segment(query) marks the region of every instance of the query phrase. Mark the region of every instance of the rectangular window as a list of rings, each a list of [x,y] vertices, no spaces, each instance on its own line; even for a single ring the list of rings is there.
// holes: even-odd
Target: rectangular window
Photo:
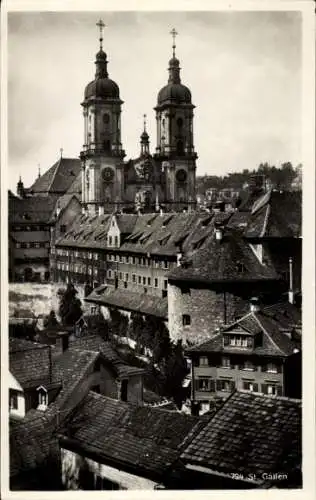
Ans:
[[[231,392],[234,390],[235,386],[235,385],[234,381],[230,380],[217,380],[217,390],[220,391],[227,392]]]
[[[98,254],[99,253],[94,253],[94,260],[98,260],[98,256],[99,258]]]
[[[242,370],[254,371],[254,365],[252,361],[248,360],[247,359],[241,367]]]
[[[21,246],[21,244],[20,243],[16,243],[16,248],[20,248]]]
[[[197,390],[203,392],[211,392],[211,386],[214,385],[210,383],[214,382],[209,378],[199,378],[197,381]]]
[[[94,275],[97,276],[98,274],[98,269],[95,268],[94,271]]]
[[[231,346],[235,346],[236,344],[236,340],[235,336],[231,336],[229,340],[231,342],[229,342]]]
[[[243,389],[246,390],[254,392],[258,392],[258,384],[252,381],[243,381]]]
[[[167,290],[168,286],[168,280],[166,279],[164,279],[164,289]]]
[[[132,274],[132,282],[135,283],[136,283],[136,275],[134,274]]]
[[[18,395],[17,391],[10,389],[9,394],[9,408],[10,410],[15,409],[15,410],[18,409]]]
[[[168,294],[168,291],[166,290],[162,290],[162,298],[166,298]]]
[[[223,356],[221,362],[222,362],[221,366],[224,368],[229,368],[231,367],[230,358],[226,356],[224,358]]]
[[[119,272],[119,279],[122,280],[122,272]]]
[[[209,364],[208,357],[206,356],[200,356],[199,361],[199,366],[209,366]]]
[[[189,326],[191,323],[191,319],[190,315],[185,314],[183,315],[182,316],[182,322],[183,326]]]
[[[140,276],[138,276],[138,282],[140,285],[142,281],[142,277]]]
[[[92,252],[89,252],[88,255],[88,259],[91,260],[92,258]]]
[[[108,277],[111,278],[112,278],[112,271],[110,270],[108,270]]]
[[[128,282],[129,278],[129,277],[128,273],[125,273],[125,281]]]
[[[143,277],[143,285],[146,285],[146,277]]]
[[[278,368],[276,364],[272,363],[268,363],[266,366],[266,372],[271,373],[278,373]]]
[[[164,269],[168,269],[169,265],[168,261],[164,261],[163,265]]]
[[[125,261],[128,265],[129,263],[129,256],[126,256],[125,259]]]
[[[151,278],[149,277],[148,276],[147,281],[148,286],[151,286]]]
[[[123,263],[123,257],[121,254],[119,257],[119,262],[122,263]]]
[[[60,227],[60,233],[65,233],[66,231],[66,225],[62,224]]]
[[[109,246],[112,246],[112,236],[109,236],[109,238],[108,236]]]
[[[248,347],[248,344],[246,336],[245,338],[242,338],[242,347]]]
[[[157,288],[158,288],[158,278],[155,278],[154,281],[154,287]]]
[[[136,260],[134,256],[132,258],[132,264],[136,265],[135,264]]]
[[[115,236],[114,239],[114,244],[117,248],[118,244],[118,236]]]

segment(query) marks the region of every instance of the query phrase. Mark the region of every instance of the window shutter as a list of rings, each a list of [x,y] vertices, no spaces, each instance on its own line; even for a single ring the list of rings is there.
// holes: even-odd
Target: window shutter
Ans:
[[[265,394],[269,393],[268,392],[268,389],[266,384],[261,384],[262,393]]]
[[[258,385],[259,384],[255,383],[253,385],[253,390],[254,392],[258,392]]]
[[[230,384],[231,391],[233,391],[235,388],[235,381],[231,381]]]
[[[224,337],[224,346],[230,345],[229,344],[229,338],[226,334]]]
[[[282,373],[282,364],[278,364],[276,365],[277,367],[277,373]]]
[[[215,392],[215,382],[214,380],[210,380],[210,392]]]
[[[222,381],[218,380],[217,379],[216,384],[217,391],[221,391],[222,387],[221,382]]]
[[[195,391],[199,391],[199,380],[197,379],[194,380],[194,385]]]
[[[283,394],[283,389],[281,385],[279,385],[275,388],[277,389],[277,394],[278,396],[282,396]]]

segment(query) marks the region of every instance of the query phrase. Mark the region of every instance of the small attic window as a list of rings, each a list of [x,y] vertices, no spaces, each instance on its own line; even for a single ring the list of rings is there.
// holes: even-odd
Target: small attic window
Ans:
[[[238,273],[244,273],[246,269],[243,263],[238,261],[236,263],[236,269]]]
[[[166,227],[170,222],[173,218],[173,216],[168,217],[166,220],[163,221],[162,227]]]
[[[159,244],[162,246],[167,244],[171,236],[171,234],[170,234],[165,237],[159,240]]]
[[[155,216],[153,217],[147,221],[147,226],[150,227],[153,222],[156,218],[158,216]]]
[[[37,388],[38,394],[38,409],[40,410],[44,410],[47,408],[48,404],[48,396],[47,389],[43,386],[41,386]]]
[[[204,236],[204,237],[195,242],[193,246],[194,249],[199,249],[203,245],[207,238],[207,236]]]

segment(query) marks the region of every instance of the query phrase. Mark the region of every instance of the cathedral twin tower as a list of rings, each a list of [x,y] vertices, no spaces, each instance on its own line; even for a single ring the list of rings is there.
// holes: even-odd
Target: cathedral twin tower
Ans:
[[[157,136],[157,145],[155,154],[151,156],[149,148],[149,138],[144,121],[144,130],[141,136],[140,157],[124,162],[125,153],[121,141],[121,108],[122,102],[118,85],[109,78],[107,67],[108,63],[107,56],[102,47],[102,30],[104,25],[101,20],[98,24],[100,31],[100,49],[96,56],[96,68],[95,79],[85,87],[83,106],[84,126],[84,146],[80,155],[82,166],[82,203],[89,213],[112,212],[113,210],[154,212],[162,208],[166,211],[179,211],[195,208],[195,177],[197,156],[194,150],[193,133],[193,114],[194,106],[191,100],[191,91],[180,81],[180,62],[175,56],[175,29],[171,33],[173,37],[173,55],[169,62],[169,74],[168,83],[159,91],[156,108]]]

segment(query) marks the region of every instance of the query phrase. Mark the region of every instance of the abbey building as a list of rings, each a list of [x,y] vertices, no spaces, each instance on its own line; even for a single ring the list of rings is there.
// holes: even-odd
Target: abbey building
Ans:
[[[178,211],[194,208],[196,203],[195,188],[196,164],[197,155],[194,150],[193,129],[193,106],[190,90],[180,82],[180,62],[175,56],[175,44],[173,44],[173,55],[169,62],[169,75],[167,84],[159,91],[155,109],[157,128],[157,144],[155,153],[151,154],[149,136],[146,130],[146,121],[140,139],[140,153],[138,158],[124,162],[125,154],[121,139],[122,103],[119,87],[109,76],[107,54],[102,50],[102,36],[100,37],[101,46],[95,61],[96,69],[95,78],[86,86],[82,103],[84,120],[84,143],[81,153],[82,204],[90,214],[104,212],[113,212],[114,210],[152,212],[163,208],[167,211]]]

